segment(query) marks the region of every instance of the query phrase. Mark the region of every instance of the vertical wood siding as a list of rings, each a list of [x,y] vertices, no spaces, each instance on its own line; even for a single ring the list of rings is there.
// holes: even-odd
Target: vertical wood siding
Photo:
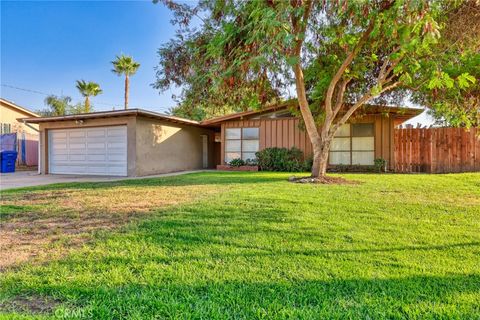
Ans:
[[[221,163],[224,164],[224,136],[225,128],[234,128],[255,127],[259,127],[259,146],[260,150],[272,147],[281,147],[288,148],[295,147],[303,151],[304,155],[307,157],[311,156],[313,152],[310,140],[305,130],[300,127],[300,119],[296,118],[282,118],[278,119],[265,119],[249,120],[227,121],[221,124]],[[375,133],[375,158],[384,158],[388,163],[390,168],[394,167],[393,161],[394,157],[393,139],[394,133],[394,122],[392,118],[384,117],[381,115],[371,115],[352,121],[352,123],[374,123]]]

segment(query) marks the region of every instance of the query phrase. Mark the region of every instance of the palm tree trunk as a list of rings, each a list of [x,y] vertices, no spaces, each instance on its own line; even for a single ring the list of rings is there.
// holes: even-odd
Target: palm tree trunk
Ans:
[[[89,96],[86,96],[85,99],[85,113],[89,113],[90,111],[90,105]]]
[[[129,77],[127,74],[125,77],[125,105],[124,105],[126,110],[127,108],[128,110],[128,106],[129,90]]]

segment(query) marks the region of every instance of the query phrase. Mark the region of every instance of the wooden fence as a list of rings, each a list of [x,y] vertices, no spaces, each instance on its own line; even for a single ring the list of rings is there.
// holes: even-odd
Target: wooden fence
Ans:
[[[404,173],[411,172],[421,172],[438,173],[459,172],[480,171],[480,128],[474,128],[467,130],[460,128],[407,128],[395,129],[394,138],[395,171]]]

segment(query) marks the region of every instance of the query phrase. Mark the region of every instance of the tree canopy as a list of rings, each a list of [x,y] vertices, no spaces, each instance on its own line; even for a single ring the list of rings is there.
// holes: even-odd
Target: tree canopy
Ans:
[[[447,116],[445,103],[432,103],[444,99],[448,100],[450,112],[453,104],[466,113],[465,93],[476,85],[479,80],[467,70],[470,64],[474,69],[476,53],[466,36],[462,47],[442,36],[442,32],[455,30],[446,28],[450,19],[465,5],[465,1],[422,0],[326,1],[295,0],[291,1],[200,1],[197,5],[179,4],[169,0],[161,1],[174,12],[174,22],[178,27],[177,36],[159,49],[160,62],[154,87],[163,90],[173,85],[180,85],[183,89],[176,112],[204,116],[219,110],[258,108],[274,101],[292,96],[297,98],[299,107],[297,111],[302,117],[314,149],[314,167],[321,164],[320,171],[324,172],[331,141],[338,127],[347,121],[365,103],[399,104],[406,97],[413,97],[418,102],[430,103],[437,116]],[[473,124],[468,121],[459,121],[465,127]]]
[[[62,96],[50,95],[45,98],[44,102],[48,109],[38,110],[37,113],[43,116],[62,116],[72,114],[78,114],[84,112],[84,105],[80,103],[73,105],[71,104],[72,98],[68,96]]]

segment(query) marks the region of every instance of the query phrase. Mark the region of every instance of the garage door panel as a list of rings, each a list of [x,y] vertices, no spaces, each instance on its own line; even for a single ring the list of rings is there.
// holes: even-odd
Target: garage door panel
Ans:
[[[67,146],[71,149],[86,149],[86,143],[69,143],[69,146]]]
[[[126,133],[126,127],[110,127],[112,128],[107,128],[107,134],[109,137],[120,136],[124,136]]]
[[[107,161],[112,161],[121,162],[125,161],[125,156],[121,154],[108,154],[107,158],[109,160]]]
[[[84,138],[86,135],[85,129],[83,129],[73,130],[75,129],[67,131],[67,135],[70,139],[73,138]]]
[[[51,160],[56,161],[68,161],[69,157],[68,154],[56,154],[51,156]]]
[[[69,160],[74,161],[85,161],[86,159],[86,155],[82,154],[71,154]]]
[[[88,142],[87,146],[88,146],[89,149],[104,149],[105,147],[105,143],[101,142]]]
[[[90,154],[87,156],[87,160],[93,162],[99,161],[103,161],[107,160],[107,158],[105,154]]]
[[[122,166],[117,166],[113,165],[108,167],[108,173],[112,175],[121,175],[121,174],[123,170]]]
[[[92,130],[88,132],[87,131],[87,136],[90,137],[104,137],[105,135],[105,130],[101,129],[103,130]]]
[[[50,173],[69,174],[111,175],[123,176],[127,176],[127,133],[126,126],[119,126],[117,127],[107,127],[51,130],[49,132],[49,151]]]

